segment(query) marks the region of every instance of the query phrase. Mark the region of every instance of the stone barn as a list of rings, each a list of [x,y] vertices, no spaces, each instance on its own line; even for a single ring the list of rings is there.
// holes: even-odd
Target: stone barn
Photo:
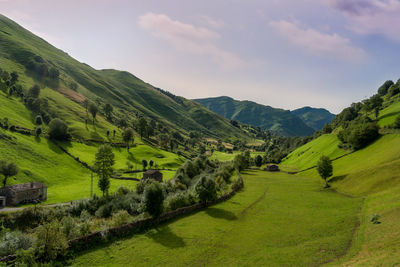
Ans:
[[[277,165],[273,164],[271,164],[267,165],[264,169],[265,171],[269,171],[273,172],[275,171],[279,171],[279,167]]]
[[[159,182],[162,182],[163,176],[161,172],[157,170],[147,170],[147,171],[143,173],[143,177],[142,178],[143,180],[147,179],[151,179],[155,180]]]
[[[34,203],[43,201],[47,199],[47,186],[41,183],[37,182],[33,182],[29,183],[7,186],[0,189],[0,198],[5,196],[5,201],[8,206],[14,206],[20,204],[30,203]]]

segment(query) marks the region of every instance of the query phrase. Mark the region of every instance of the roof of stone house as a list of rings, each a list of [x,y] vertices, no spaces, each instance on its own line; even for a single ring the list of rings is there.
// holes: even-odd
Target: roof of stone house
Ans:
[[[6,189],[13,192],[18,192],[30,190],[34,189],[47,188],[47,186],[41,183],[37,182],[30,182],[32,183],[27,183],[14,185],[8,186],[1,188],[0,189]]]

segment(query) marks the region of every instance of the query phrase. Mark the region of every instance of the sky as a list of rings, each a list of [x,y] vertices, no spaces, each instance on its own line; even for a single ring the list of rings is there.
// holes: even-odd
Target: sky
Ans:
[[[291,110],[305,106],[323,107],[336,114],[352,103],[373,95],[381,84],[388,79],[397,80],[400,76],[400,0],[177,0],[0,0],[0,12],[80,61],[88,64],[97,69],[111,68],[128,71],[150,84],[186,98],[201,98],[225,95],[240,100],[250,100],[262,104]]]

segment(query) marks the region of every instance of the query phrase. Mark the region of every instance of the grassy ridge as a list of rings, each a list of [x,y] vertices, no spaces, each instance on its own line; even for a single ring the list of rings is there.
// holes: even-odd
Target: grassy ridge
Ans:
[[[347,197],[332,192],[320,190],[321,186],[317,180],[282,174],[274,174],[258,171],[253,171],[244,175],[245,185],[244,191],[237,194],[230,200],[189,216],[168,223],[144,233],[112,243],[79,255],[73,263],[73,266],[125,266],[133,263],[137,265],[189,266],[218,266],[225,265],[234,266],[241,265],[254,266],[261,265],[276,266],[289,265],[304,266],[317,265],[334,259],[345,252],[352,237],[352,228],[356,223],[356,215],[361,203],[361,199]]]

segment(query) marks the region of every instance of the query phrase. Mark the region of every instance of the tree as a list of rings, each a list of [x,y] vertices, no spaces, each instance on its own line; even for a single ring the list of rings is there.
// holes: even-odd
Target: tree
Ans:
[[[28,96],[34,98],[38,98],[40,94],[40,89],[39,85],[35,84],[35,85],[31,87],[28,91]]]
[[[379,112],[379,111],[382,107],[383,101],[383,99],[377,94],[370,98],[368,102],[370,111],[371,110],[374,110],[376,118],[377,120]]]
[[[126,143],[127,147],[128,152],[129,150],[131,141],[133,144],[134,138],[134,132],[132,128],[126,128],[122,134],[123,140]]]
[[[111,120],[111,118],[113,110],[113,106],[111,104],[107,103],[104,108],[104,111],[108,119]]]
[[[388,93],[388,89],[394,84],[393,81],[389,80],[387,80],[383,85],[379,87],[378,92],[379,95],[382,96],[386,95]]]
[[[70,136],[68,132],[68,125],[62,120],[58,118],[54,118],[56,119],[51,120],[49,124],[49,131],[48,129],[49,138],[51,139],[63,141],[64,140],[69,140]]]
[[[203,203],[207,203],[207,201],[210,201],[215,199],[217,195],[216,187],[215,182],[214,180],[206,176],[202,176],[195,186],[195,191],[199,198]]]
[[[98,108],[94,103],[90,103],[88,108],[90,113],[91,113],[93,120],[93,125],[95,125],[95,119],[98,112]]]
[[[90,100],[86,99],[83,101],[84,108],[85,106],[86,113],[86,117],[88,117],[88,113],[89,101]]]
[[[142,159],[141,163],[142,161],[143,170],[146,170],[146,168],[148,164],[147,160],[143,159]]]
[[[317,168],[318,172],[321,177],[325,182],[325,188],[329,187],[327,180],[333,173],[333,169],[331,160],[326,156],[321,156],[320,159],[317,164]]]
[[[149,165],[151,169],[152,168],[154,164],[154,162],[151,158],[149,161]]]
[[[393,125],[395,129],[400,129],[400,115],[398,115],[395,120],[394,125]]]
[[[1,161],[0,162],[0,173],[3,174],[4,177],[3,182],[3,187],[5,187],[7,183],[8,178],[16,175],[18,172],[19,171],[17,166],[13,163],[8,163],[7,161],[3,160]]]
[[[35,134],[38,138],[42,133],[43,131],[41,126],[37,126],[39,127],[36,127],[35,132]]]
[[[53,220],[52,222],[40,225],[36,231],[37,235],[37,240],[35,244],[38,255],[43,261],[48,262],[56,259],[60,255],[65,255],[67,251],[68,247],[68,242],[63,230],[62,226],[58,220]]]
[[[259,155],[258,154],[255,158],[255,163],[257,167],[261,167],[262,163],[262,157]]]
[[[138,125],[139,133],[142,139],[146,134],[147,132],[147,123],[146,119],[142,117],[142,118],[139,119]]]
[[[153,218],[157,218],[162,214],[163,210],[163,203],[164,199],[163,190],[161,184],[157,182],[151,182],[151,183],[145,186],[143,196],[143,201],[145,209]]]
[[[113,166],[115,162],[114,157],[115,159],[115,156],[110,145],[103,145],[99,147],[97,152],[95,156],[95,164],[94,166],[97,174],[99,178],[98,182],[98,186],[101,191],[102,191],[103,195],[108,194],[108,190],[110,186],[110,178],[113,172]]]
[[[42,125],[43,121],[42,117],[39,115],[37,117],[36,115],[35,121],[36,125]]]
[[[12,72],[10,76],[11,76],[11,79],[10,80],[12,84],[15,84],[18,80],[19,76],[17,72],[13,71],[15,72]]]

